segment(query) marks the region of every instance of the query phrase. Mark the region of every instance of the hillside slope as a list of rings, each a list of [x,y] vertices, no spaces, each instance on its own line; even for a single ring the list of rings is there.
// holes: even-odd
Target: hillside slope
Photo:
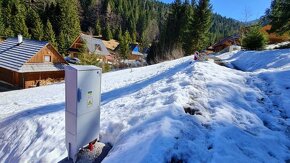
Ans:
[[[283,162],[290,159],[289,116],[282,107],[276,107],[276,103],[267,93],[268,80],[262,81],[260,74],[256,72],[245,72],[220,66],[210,62],[192,62],[192,56],[151,66],[108,73],[103,75],[101,117],[101,141],[110,143],[114,146],[103,162],[166,162],[182,160],[190,162]],[[60,84],[38,88],[0,93],[0,160],[4,162],[56,162],[66,157],[64,125],[64,84]],[[288,55],[289,51],[282,51],[273,60],[278,60],[284,53]],[[275,85],[283,86],[288,84],[281,81],[278,77]],[[289,108],[289,100],[280,103]],[[282,67],[286,71],[290,71],[290,67]],[[192,114],[187,114],[185,110]]]

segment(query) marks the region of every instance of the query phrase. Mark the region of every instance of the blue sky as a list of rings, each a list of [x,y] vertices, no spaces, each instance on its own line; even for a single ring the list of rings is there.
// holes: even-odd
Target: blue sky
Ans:
[[[266,8],[270,8],[271,0],[211,0],[211,3],[213,7],[213,11],[223,16],[224,16],[236,19],[236,20],[245,21],[246,18],[245,13],[248,13],[247,20],[248,21],[254,20],[259,18],[263,15],[264,15]],[[160,0],[167,3],[171,3],[175,0]]]

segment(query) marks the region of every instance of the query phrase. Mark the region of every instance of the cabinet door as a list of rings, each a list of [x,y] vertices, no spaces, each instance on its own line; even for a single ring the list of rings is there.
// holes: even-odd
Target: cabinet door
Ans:
[[[100,94],[101,92],[100,87],[101,81],[100,77],[101,73],[100,70],[92,70],[90,71],[78,71],[78,79],[77,83],[78,87],[77,94],[77,101],[78,109],[77,107],[78,116],[91,112],[95,111],[99,109],[100,101]]]

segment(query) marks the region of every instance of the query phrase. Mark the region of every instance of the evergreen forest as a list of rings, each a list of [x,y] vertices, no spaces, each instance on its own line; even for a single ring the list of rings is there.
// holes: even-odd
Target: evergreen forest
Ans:
[[[148,59],[155,63],[157,58],[165,59],[175,55],[187,55],[192,53],[196,50],[200,50],[204,49],[218,40],[238,32],[243,23],[232,19],[223,17],[212,12],[212,8],[210,0],[175,0],[171,5],[154,0],[0,0],[0,36],[5,37],[15,37],[21,33],[25,38],[50,41],[58,50],[61,54],[65,55],[66,51],[78,35],[82,32],[96,36],[102,36],[105,40],[115,39],[123,43],[139,43],[143,48],[152,46]]]

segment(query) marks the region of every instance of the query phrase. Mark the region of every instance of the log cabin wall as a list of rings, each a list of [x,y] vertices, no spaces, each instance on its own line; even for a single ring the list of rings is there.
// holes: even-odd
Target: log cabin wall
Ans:
[[[50,56],[51,60],[51,63],[66,63],[65,61],[51,45],[46,45],[48,46],[43,47],[40,51],[29,60],[28,61],[27,63],[45,63],[45,56]]]
[[[40,82],[44,82],[48,79],[59,80],[63,80],[64,78],[65,72],[63,71],[56,71],[54,72],[38,72],[26,73],[22,73],[18,75],[19,77],[19,81],[22,81],[20,82],[19,83],[19,87],[24,88],[28,88],[37,86],[37,83]]]
[[[0,69],[0,80],[8,83],[19,88],[28,88],[33,87],[37,85],[37,82],[43,82],[47,80],[48,79],[59,80],[63,80],[65,75],[65,73],[64,71],[46,72],[42,72],[24,73],[20,73],[5,69],[1,68]]]
[[[18,73],[7,69],[1,68],[0,69],[0,80],[11,84],[12,85],[18,86],[19,85],[18,74]]]
[[[131,54],[129,57],[130,60],[141,60],[141,56],[137,55],[135,55]]]

